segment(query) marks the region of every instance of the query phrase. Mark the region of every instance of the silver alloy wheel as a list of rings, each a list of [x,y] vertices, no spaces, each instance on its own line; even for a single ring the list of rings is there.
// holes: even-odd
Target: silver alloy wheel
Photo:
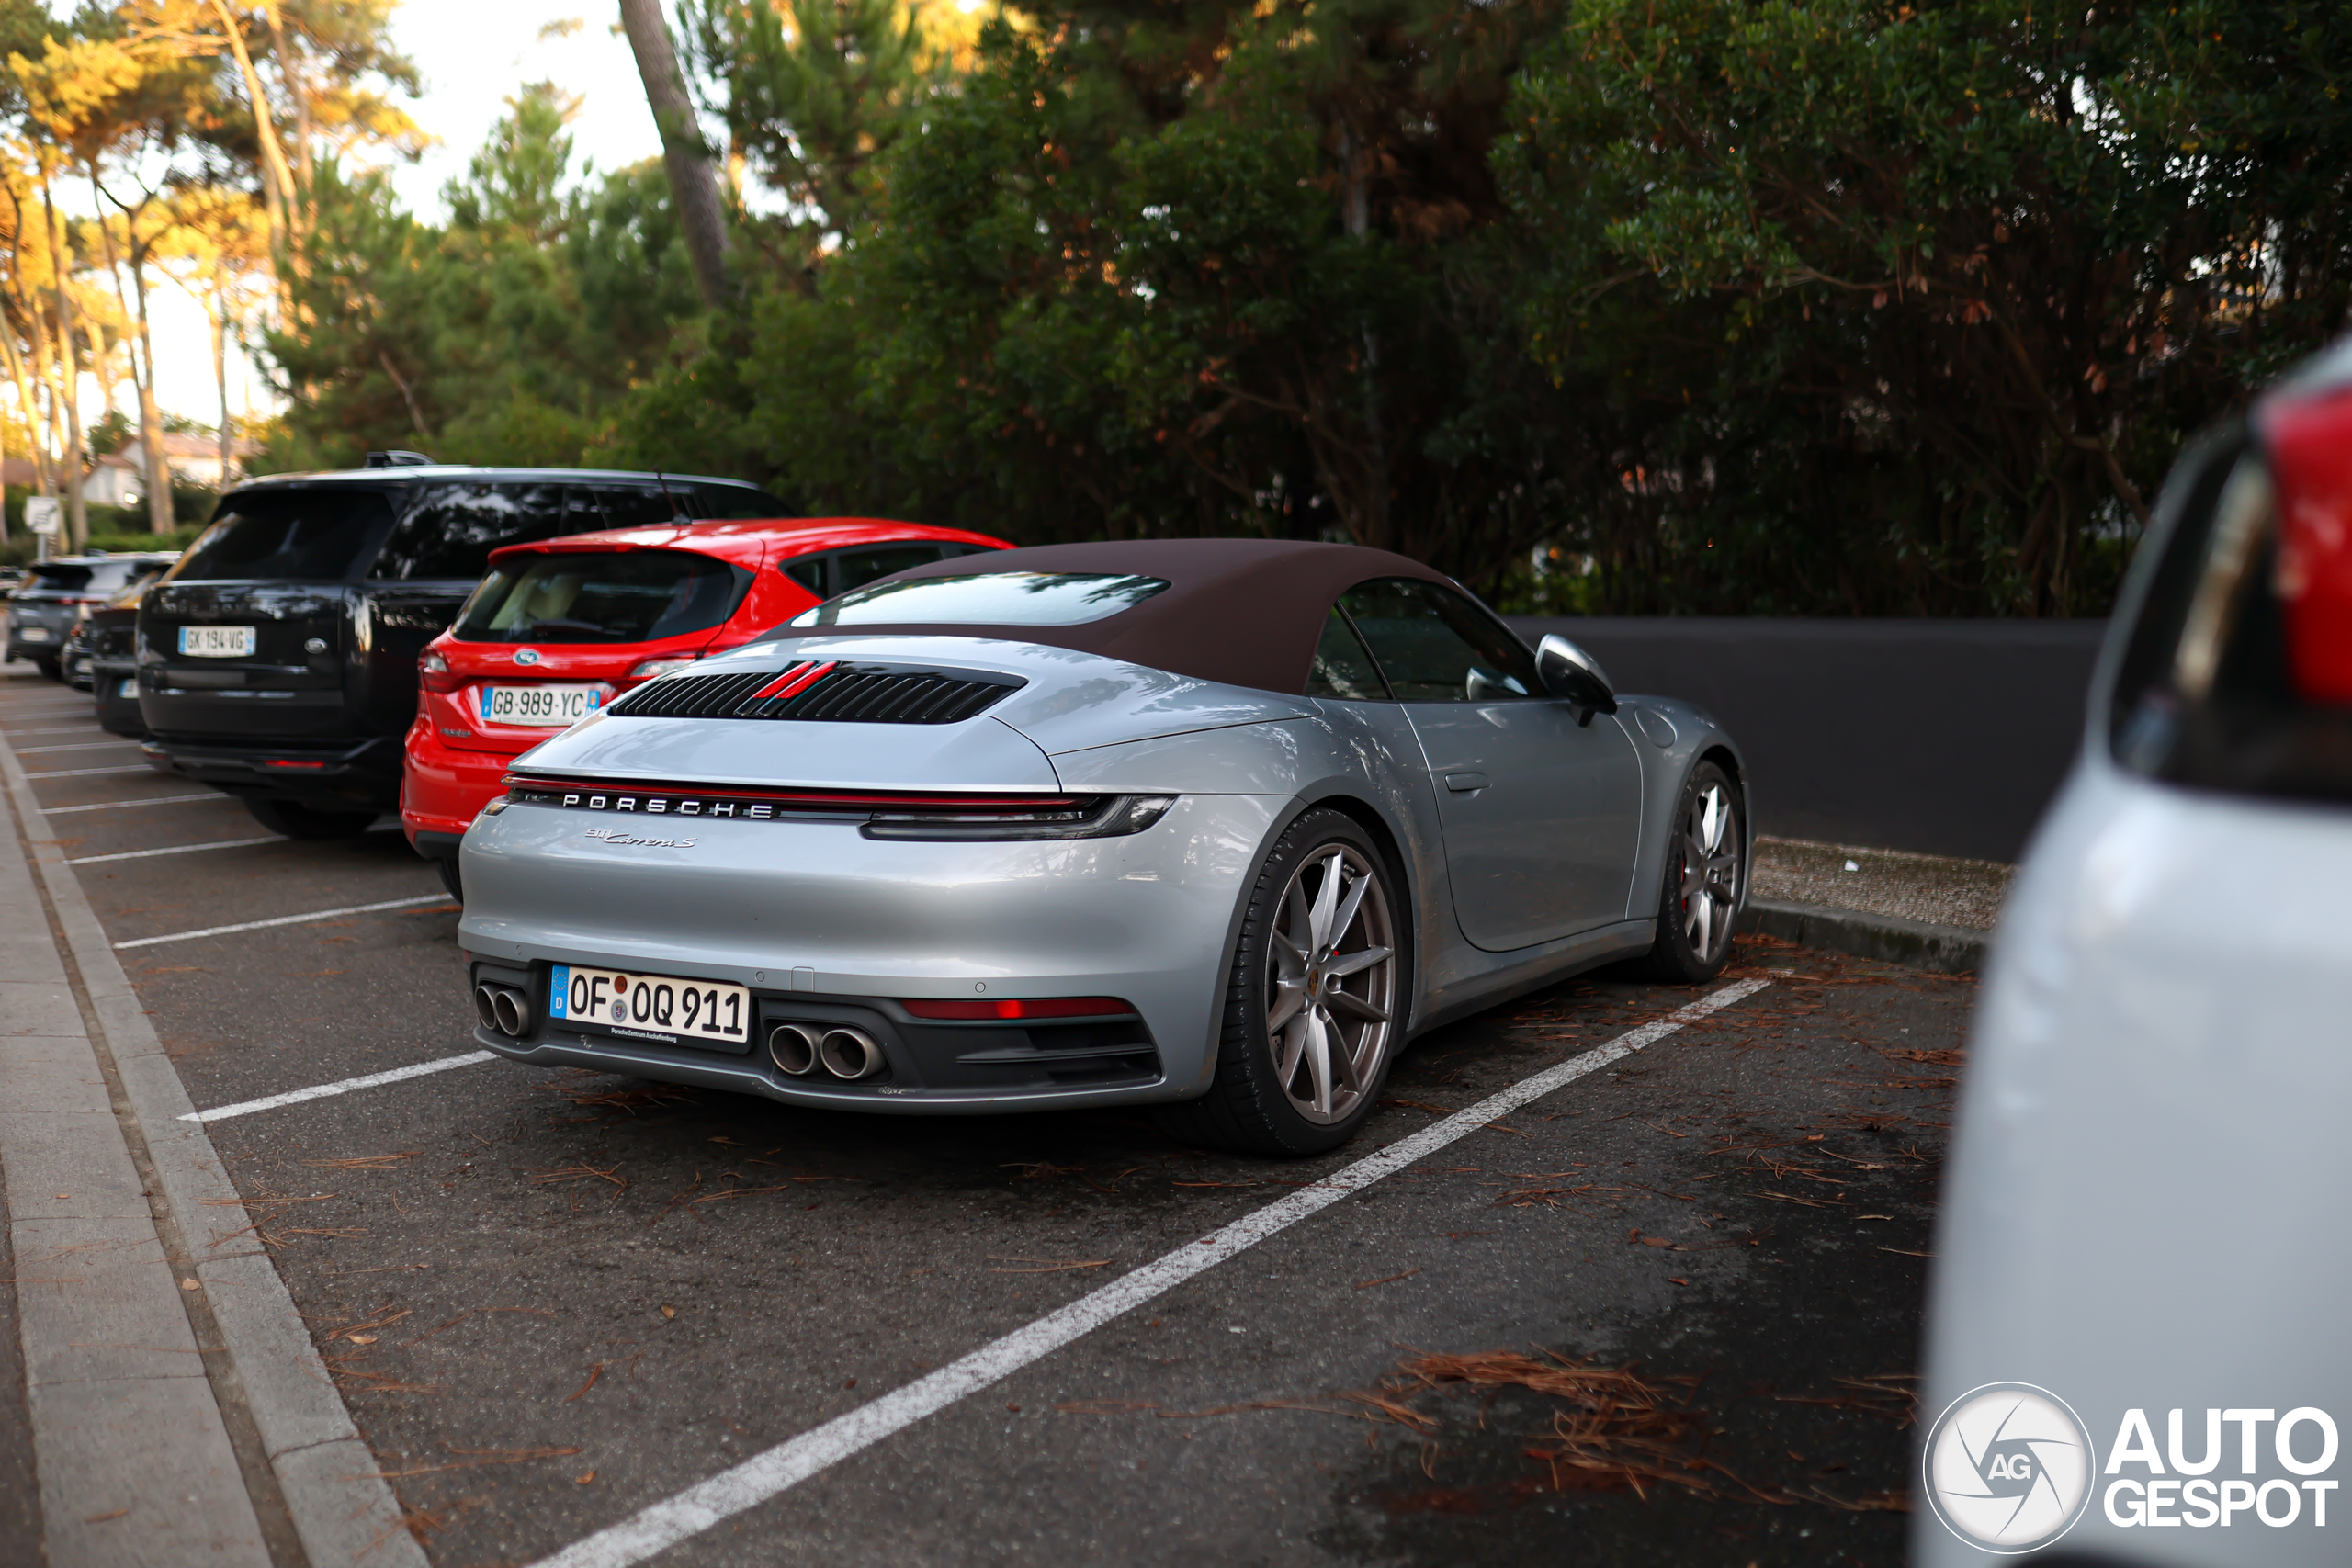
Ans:
[[[1375,870],[1360,852],[1346,844],[1328,844],[1313,852],[1292,875],[1269,947],[1266,1034],[1275,1057],[1277,1077],[1294,1110],[1309,1122],[1329,1124],[1349,1117],[1375,1081],[1391,1032],[1396,994],[1396,964],[1391,909]]]
[[[1690,798],[1681,826],[1679,912],[1684,935],[1695,957],[1703,964],[1713,964],[1730,940],[1739,890],[1741,844],[1727,788],[1711,782]]]

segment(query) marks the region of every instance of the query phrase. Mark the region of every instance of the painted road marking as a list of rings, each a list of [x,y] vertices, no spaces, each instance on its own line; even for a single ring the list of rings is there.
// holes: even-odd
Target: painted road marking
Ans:
[[[275,834],[259,837],[71,858],[65,863],[71,866],[229,848],[289,841]]]
[[[67,745],[51,745],[31,748],[15,748],[18,756],[113,748],[134,745],[133,741],[118,738],[100,742],[83,742]],[[82,733],[87,732],[77,729],[70,732]]]
[[[312,1100],[334,1096],[499,1059],[494,1052],[481,1051],[300,1089],[249,1101],[185,1114],[177,1119],[186,1122],[211,1122]]]
[[[35,736],[39,735],[80,734],[92,733],[95,728],[95,721],[86,724],[35,729],[6,731],[12,735]],[[119,738],[123,743],[137,744],[130,738]]]
[[[418,897],[244,922],[116,942],[112,946],[120,951],[268,928],[311,922],[349,915],[383,911],[428,904],[452,904],[448,895],[445,892]]]
[[[74,806],[42,807],[43,815],[50,817],[62,814],[209,800],[230,801],[234,797],[215,792],[207,792],[202,794],[187,795]]]
[[[57,778],[146,772],[151,770],[143,763],[86,769],[59,770],[28,773],[24,776],[28,780],[41,780]]]
[[[629,1568],[786,1490],[831,1466],[989,1385],[1305,1218],[1417,1162],[1519,1107],[1627,1055],[1770,985],[1766,979],[1740,980],[1604,1045],[1551,1067],[1195,1241],[893,1393],[804,1433],[542,1560],[535,1568]]]
[[[65,863],[74,865],[95,863],[221,849],[297,841],[274,834],[256,837],[71,858]],[[398,824],[389,824],[366,829],[370,834],[401,830]]]

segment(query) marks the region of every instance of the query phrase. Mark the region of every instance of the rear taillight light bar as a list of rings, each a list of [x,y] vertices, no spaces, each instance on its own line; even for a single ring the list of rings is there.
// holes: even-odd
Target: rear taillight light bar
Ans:
[[[1135,1016],[1137,1010],[1130,1002],[1112,998],[1043,998],[900,999],[899,1004],[912,1018],[940,1021],[1007,1021]]]
[[[634,816],[757,821],[828,819],[856,822],[867,839],[930,841],[1104,838],[1136,834],[1152,826],[1176,803],[1175,795],[1034,795],[981,793],[853,792],[813,790],[761,790],[662,784],[641,784],[508,774],[505,780],[512,802]]]

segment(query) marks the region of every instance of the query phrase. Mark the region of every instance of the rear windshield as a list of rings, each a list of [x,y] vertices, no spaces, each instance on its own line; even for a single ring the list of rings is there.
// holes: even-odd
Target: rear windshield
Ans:
[[[653,641],[716,627],[730,615],[748,575],[711,558],[673,549],[545,553],[504,559],[494,567],[469,602],[452,635],[459,640],[501,643],[628,644]]]
[[[343,581],[357,574],[380,526],[390,521],[390,509],[382,492],[338,487],[277,489],[233,493],[224,499],[212,525],[187,551],[174,576],[176,581],[220,580],[272,581]]]
[[[81,561],[42,563],[30,568],[31,580],[25,584],[27,590],[78,593],[110,594],[128,587],[141,577],[153,575],[165,570],[163,562],[128,558],[119,560]]]
[[[1168,580],[1128,574],[1046,573],[1030,571],[931,577],[882,582],[848,592],[804,613],[788,623],[795,627],[888,624],[965,624],[1016,626],[1065,626],[1096,621],[1125,610],[1169,588]]]

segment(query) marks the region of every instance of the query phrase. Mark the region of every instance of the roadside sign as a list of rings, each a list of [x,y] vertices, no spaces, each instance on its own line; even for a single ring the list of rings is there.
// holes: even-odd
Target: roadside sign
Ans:
[[[28,530],[38,535],[53,536],[59,531],[62,502],[54,497],[28,497],[25,502],[24,518]]]

